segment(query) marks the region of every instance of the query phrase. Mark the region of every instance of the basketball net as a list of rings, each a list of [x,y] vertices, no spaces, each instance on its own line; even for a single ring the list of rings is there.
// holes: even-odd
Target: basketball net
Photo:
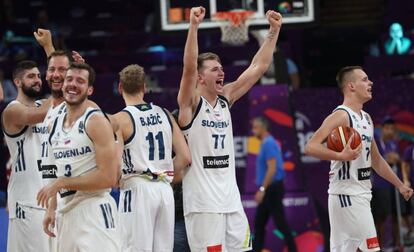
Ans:
[[[221,42],[231,45],[242,45],[249,41],[248,32],[248,24],[246,24],[246,20],[255,12],[253,11],[231,11],[227,12],[218,12],[213,15],[213,20],[220,21],[226,21],[224,22],[220,22],[221,34]]]

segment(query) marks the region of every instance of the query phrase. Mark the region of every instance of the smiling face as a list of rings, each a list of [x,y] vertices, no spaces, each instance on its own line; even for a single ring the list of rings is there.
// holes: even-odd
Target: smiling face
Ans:
[[[79,69],[73,68],[75,69],[69,69],[66,74],[64,81],[62,91],[63,89],[63,94],[64,98],[68,105],[78,105],[82,103],[86,100],[88,96],[92,94],[94,88],[88,84],[89,72],[84,69]]]
[[[60,56],[55,56],[51,58],[50,59],[46,75],[46,79],[49,85],[52,94],[54,98],[62,97],[63,93],[62,92],[62,88],[65,77],[67,70],[69,67],[69,60],[67,56],[63,55],[58,55]]]
[[[36,98],[40,96],[41,95],[42,87],[42,83],[40,75],[40,73],[37,67],[27,70],[25,70],[22,76],[17,80],[17,84],[18,86],[26,96],[32,98]]]
[[[224,81],[224,76],[225,76],[222,65],[216,60],[204,60],[203,65],[199,71],[198,82],[204,89],[210,93],[221,94],[223,93]]]

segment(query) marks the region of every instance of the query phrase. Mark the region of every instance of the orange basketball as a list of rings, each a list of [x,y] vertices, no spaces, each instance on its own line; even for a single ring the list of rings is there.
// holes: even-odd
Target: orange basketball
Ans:
[[[356,149],[358,147],[361,142],[361,137],[359,133],[354,129],[350,127],[345,126],[341,126],[332,130],[328,137],[327,142],[327,144],[328,148],[332,150],[337,152],[341,152],[344,148],[348,142],[352,134],[353,133],[354,133],[350,146],[352,149]]]

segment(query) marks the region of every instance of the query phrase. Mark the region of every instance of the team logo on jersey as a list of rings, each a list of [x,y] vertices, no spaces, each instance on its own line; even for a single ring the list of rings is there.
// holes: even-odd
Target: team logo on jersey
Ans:
[[[226,106],[225,102],[221,100],[220,99],[220,104],[222,108],[225,108]]]
[[[71,143],[71,140],[70,139],[66,139],[65,141],[64,139],[64,144],[66,145]]]
[[[225,155],[223,156],[204,156],[203,159],[203,167],[206,169],[211,169],[228,168],[229,166],[229,155]]]
[[[370,238],[366,240],[367,246],[368,249],[372,249],[377,248],[379,247],[379,243],[377,237],[372,237],[374,238]]]
[[[362,168],[358,169],[358,180],[369,180],[371,176],[371,168],[369,167],[367,168]]]
[[[81,121],[79,124],[79,125],[78,129],[79,133],[83,134],[84,132],[84,122]]]

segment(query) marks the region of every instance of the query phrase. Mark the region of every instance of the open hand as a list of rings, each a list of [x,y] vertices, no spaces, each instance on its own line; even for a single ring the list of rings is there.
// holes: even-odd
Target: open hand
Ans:
[[[48,208],[45,214],[43,222],[43,229],[45,233],[51,237],[56,237],[56,235],[51,231],[54,229],[55,225],[56,217],[55,210],[51,209]]]
[[[53,182],[45,186],[38,192],[37,197],[37,202],[39,206],[46,208],[48,208],[49,204],[49,199],[54,196],[56,196],[58,192],[60,189],[58,185],[59,181],[59,179],[58,179]]]
[[[358,147],[356,149],[352,149],[350,145],[352,141],[354,133],[352,133],[351,137],[350,137],[348,142],[345,147],[340,154],[340,160],[345,161],[349,161],[357,159],[361,154],[362,148],[362,143],[360,143]]]

